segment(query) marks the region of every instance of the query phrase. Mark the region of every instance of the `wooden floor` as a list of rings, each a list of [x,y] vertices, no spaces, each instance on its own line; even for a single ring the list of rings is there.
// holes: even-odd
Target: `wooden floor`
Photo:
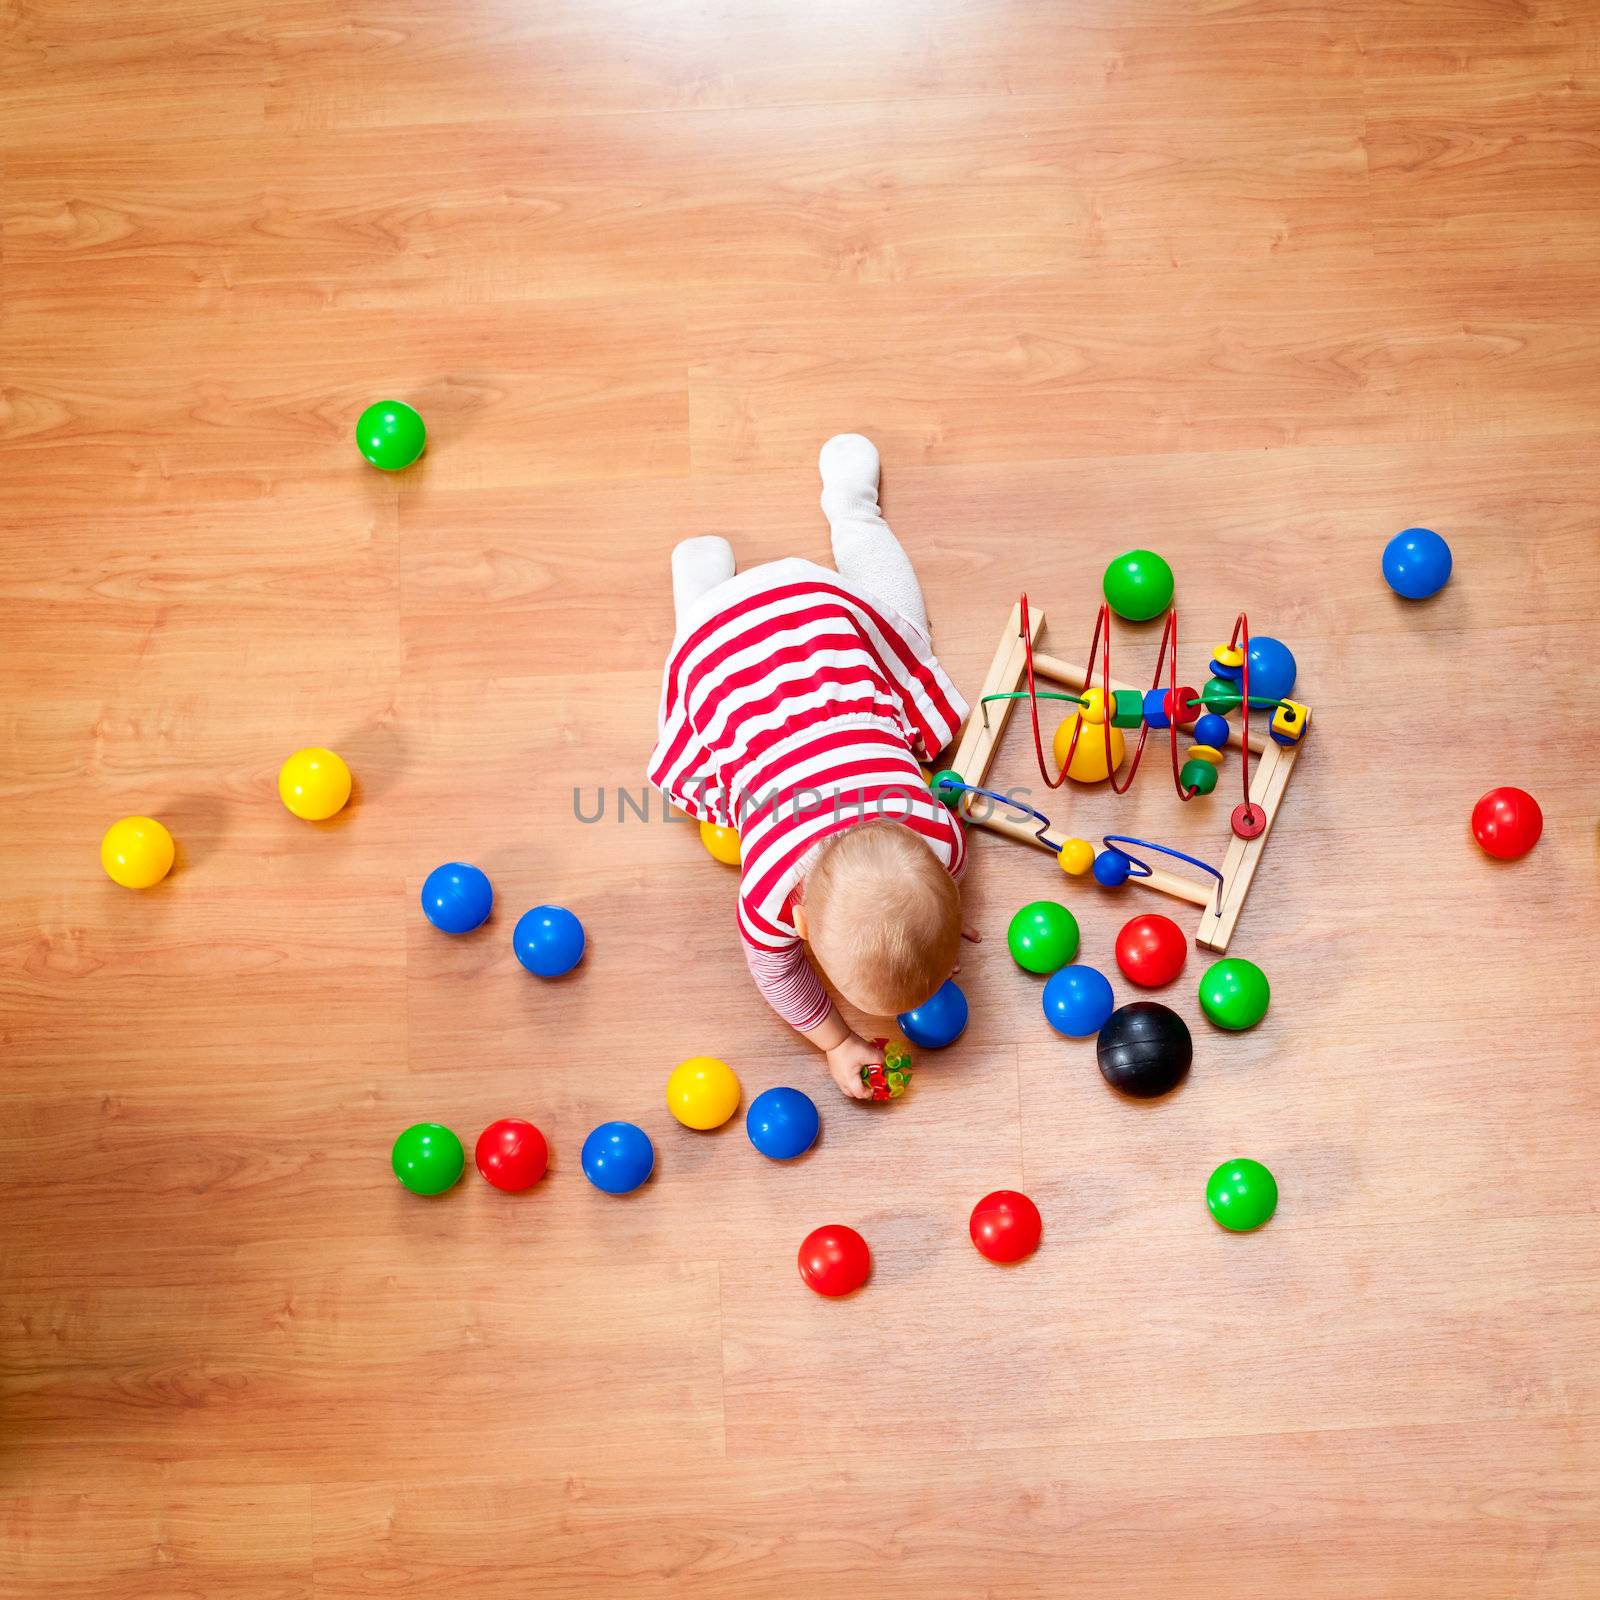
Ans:
[[[447,0],[17,0],[0,26],[3,145],[0,946],[0,1591],[8,1596],[994,1600],[1262,1596],[1277,1600],[1589,1600],[1600,1592],[1600,1064],[1595,1024],[1600,446],[1600,12],[1579,0],[1086,0]],[[1235,943],[1274,983],[1266,1025],[1226,1037],[1198,1019],[1198,951],[1169,999],[1196,1027],[1196,1070],[1167,1103],[1120,1103],[1004,954],[1005,920],[1024,899],[1060,895],[1099,965],[1143,894],[1102,895],[1021,847],[981,837],[966,896],[987,941],[966,958],[972,1028],[893,1108],[847,1106],[749,986],[732,937],[732,881],[684,827],[615,819],[651,744],[673,540],[726,532],[744,560],[826,552],[814,452],[842,428],[882,446],[887,513],[919,563],[944,659],[970,693],[1024,585],[1063,655],[1083,652],[1105,560],[1137,542],[1174,561],[1191,682],[1238,609],[1295,648],[1315,724]],[[693,1136],[663,1109],[668,1068],[702,1051],[726,1056],[751,1092],[787,1080],[817,1092],[822,1144],[792,1170],[759,1161],[739,1126]],[[520,1200],[470,1178],[443,1200],[412,1199],[388,1174],[389,1141],[418,1118],[475,1132],[508,1113],[543,1125],[555,1168]],[[1142,831],[1222,856],[1235,764],[1207,812],[1146,771],[1127,800],[1051,797],[1074,831]],[[1045,1248],[1012,1272],[984,1264],[965,1238],[969,1205],[999,1186],[1027,1188],[1046,1215]],[[571,904],[591,937],[577,978],[543,987],[513,962],[509,926],[538,900]],[[277,804],[276,765],[307,742],[340,749],[358,777],[348,814],[313,828]],[[130,811],[165,818],[180,843],[171,880],[135,896],[100,875],[98,835]],[[827,1304],[796,1280],[799,1237],[834,1219],[861,1227],[877,1257],[867,1293]],[[582,1135],[607,1117],[638,1119],[658,1142],[657,1177],[625,1202],[583,1182]],[[422,875],[454,857],[492,873],[499,909],[481,936],[447,941],[418,912]],[[1282,1208],[1260,1235],[1224,1235],[1203,1208],[1208,1171],[1242,1153],[1276,1169]],[[1453,542],[1457,577],[1435,604],[1403,605],[1379,581],[1382,542],[1418,522]],[[1541,797],[1545,839],[1520,865],[1490,862],[1467,835],[1471,802],[1500,782]],[[352,448],[356,413],[386,394],[420,406],[433,443],[415,471],[381,477]],[[1121,628],[1118,670],[1149,671],[1150,631]],[[1014,727],[996,775],[1027,784],[1030,760]]]

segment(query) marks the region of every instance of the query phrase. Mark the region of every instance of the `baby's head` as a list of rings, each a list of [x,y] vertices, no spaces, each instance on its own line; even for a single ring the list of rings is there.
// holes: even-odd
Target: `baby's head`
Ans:
[[[807,875],[803,904],[805,935],[815,960],[847,1000],[872,1016],[891,1016],[923,1004],[950,975],[957,961],[961,929],[959,888],[926,843],[910,828],[892,820],[867,820],[833,835]]]

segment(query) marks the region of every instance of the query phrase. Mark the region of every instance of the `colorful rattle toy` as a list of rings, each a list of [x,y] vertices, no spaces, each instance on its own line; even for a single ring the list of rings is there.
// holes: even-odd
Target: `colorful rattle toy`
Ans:
[[[874,1101],[885,1101],[901,1097],[909,1086],[913,1068],[912,1059],[908,1050],[897,1042],[891,1042],[884,1038],[876,1038],[871,1042],[883,1052],[883,1063],[864,1066],[861,1070],[861,1081],[872,1090],[871,1097]]]

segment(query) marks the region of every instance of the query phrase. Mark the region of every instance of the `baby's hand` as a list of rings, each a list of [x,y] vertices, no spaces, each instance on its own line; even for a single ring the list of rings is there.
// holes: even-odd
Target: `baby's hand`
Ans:
[[[834,1081],[846,1096],[856,1099],[871,1099],[871,1089],[861,1080],[861,1067],[880,1064],[883,1058],[882,1051],[853,1032],[845,1040],[825,1053],[825,1058]]]

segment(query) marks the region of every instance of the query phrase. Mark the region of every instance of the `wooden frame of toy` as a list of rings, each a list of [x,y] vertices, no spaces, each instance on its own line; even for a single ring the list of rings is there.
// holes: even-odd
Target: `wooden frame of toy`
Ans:
[[[1053,824],[1043,814],[986,787],[997,750],[1017,701],[1028,701],[1040,771],[1052,789],[1065,781],[1082,741],[1096,759],[1104,739],[1104,760],[1094,777],[1109,779],[1118,794],[1131,784],[1149,732],[1169,733],[1174,782],[1181,801],[1212,792],[1225,747],[1238,749],[1247,768],[1242,800],[1229,817],[1232,832],[1221,871],[1195,858],[1149,841],[1106,835],[1106,854],[1093,857],[1094,876],[1105,884],[1131,880],[1202,909],[1196,944],[1220,954],[1227,950],[1311,720],[1309,707],[1283,696],[1252,698],[1250,687],[1250,640],[1247,618],[1240,613],[1230,642],[1214,651],[1214,676],[1202,694],[1177,682],[1177,611],[1168,613],[1152,686],[1147,692],[1110,676],[1110,609],[1101,606],[1087,666],[1081,667],[1036,649],[1046,618],[1023,597],[1013,608],[977,701],[959,740],[951,767],[934,778],[935,787],[974,824],[1057,854],[1065,870],[1081,874],[1091,863],[1082,854],[1070,865],[1067,849],[1084,841],[1061,844],[1047,836]],[[1037,722],[1040,697],[1077,702],[1079,708],[1057,732],[1056,753],[1061,771],[1051,779]],[[1195,745],[1180,766],[1177,749],[1178,730],[1212,713],[1212,729],[1235,707],[1244,715],[1215,746]],[[1188,862],[1212,875],[1212,884],[1140,860],[1139,846]],[[1115,780],[1122,756],[1113,757],[1113,735],[1139,727],[1135,754],[1121,784]],[[1049,693],[1035,687],[1040,678],[1068,693]],[[1271,726],[1262,733],[1260,711],[1271,709]],[[1061,751],[1061,735],[1072,724],[1066,755]],[[1257,728],[1250,728],[1250,706],[1257,706]],[[1102,876],[1105,855],[1119,858]]]

